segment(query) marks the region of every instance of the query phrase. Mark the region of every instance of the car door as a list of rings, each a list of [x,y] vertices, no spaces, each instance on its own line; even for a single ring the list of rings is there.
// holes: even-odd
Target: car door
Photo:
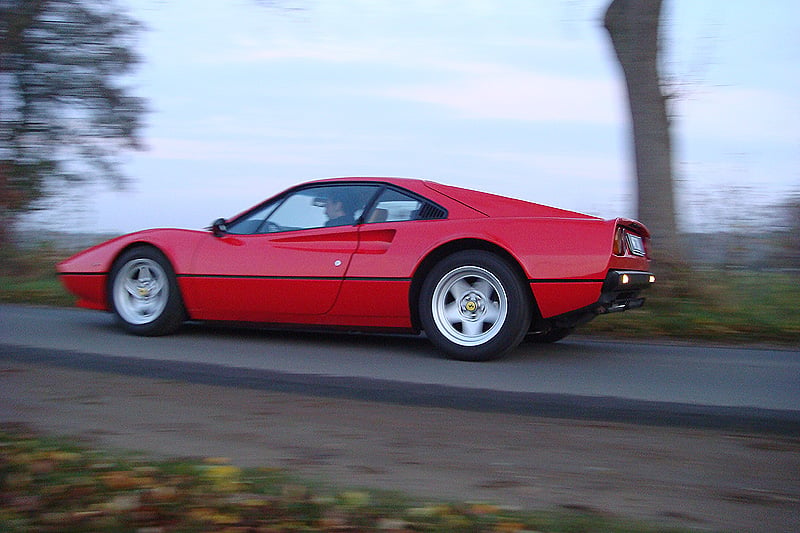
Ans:
[[[220,236],[209,235],[199,246],[193,260],[192,274],[183,276],[181,281],[187,307],[193,317],[204,319],[268,322],[314,322],[310,317],[326,313],[333,305],[352,257],[358,246],[358,229],[354,224],[377,187],[362,185],[324,185],[296,190],[246,213],[229,224],[226,232]]]
[[[411,192],[387,186],[379,194],[364,217],[364,224],[359,227],[359,246],[351,261],[334,309],[330,311],[331,316],[345,317],[359,325],[379,327],[410,327],[409,304],[409,293],[414,269],[431,243],[438,240],[442,225],[437,223],[447,219],[447,210]]]

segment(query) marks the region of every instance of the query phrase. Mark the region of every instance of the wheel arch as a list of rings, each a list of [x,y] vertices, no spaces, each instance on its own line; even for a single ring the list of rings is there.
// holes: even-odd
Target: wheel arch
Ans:
[[[482,239],[472,238],[464,238],[445,243],[431,250],[418,265],[412,277],[412,281],[409,291],[409,308],[412,326],[416,332],[422,329],[419,313],[419,301],[423,282],[433,267],[440,261],[451,254],[467,250],[480,250],[492,253],[498,256],[509,264],[522,282],[528,285],[528,278],[519,262],[509,251],[494,243]],[[533,291],[527,291],[532,312],[532,322],[538,321],[541,316]]]
[[[106,304],[109,309],[113,309],[113,303],[111,300],[113,297],[110,287],[113,281],[111,274],[120,258],[130,250],[138,248],[149,248],[156,251],[164,257],[167,262],[173,276],[177,276],[174,258],[161,247],[149,241],[144,241],[138,240],[129,243],[117,250],[110,262],[108,273],[106,277]],[[176,283],[179,293],[180,301],[185,315],[188,316],[188,312],[185,305],[183,296],[180,292],[180,284]]]

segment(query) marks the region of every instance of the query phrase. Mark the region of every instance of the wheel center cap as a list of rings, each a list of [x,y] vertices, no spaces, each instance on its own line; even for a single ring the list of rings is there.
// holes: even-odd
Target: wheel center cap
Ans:
[[[143,298],[148,297],[150,293],[149,289],[145,287],[139,287],[137,293],[138,291],[139,296]]]
[[[477,319],[478,315],[482,311],[483,307],[482,299],[478,294],[471,292],[462,299],[460,308],[461,310],[462,316],[469,320],[473,320]]]

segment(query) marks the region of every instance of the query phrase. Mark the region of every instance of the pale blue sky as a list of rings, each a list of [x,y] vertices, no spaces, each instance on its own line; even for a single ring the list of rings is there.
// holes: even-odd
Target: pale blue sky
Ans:
[[[607,0],[407,0],[289,0],[280,5],[303,10],[265,8],[250,0],[127,0],[132,15],[150,27],[142,36],[140,50],[146,60],[133,79],[138,93],[151,102],[144,138],[149,150],[127,156],[124,171],[132,179],[128,193],[109,192],[103,187],[66,208],[82,228],[124,232],[162,226],[201,228],[218,216],[230,216],[289,185],[315,178],[349,175],[386,175],[420,177],[504,194],[607,217],[636,215],[624,84],[600,22]],[[761,203],[800,187],[800,1],[766,0],[757,4],[743,0],[666,0],[666,72],[680,95],[673,105],[677,173],[682,182],[682,218],[698,219],[702,213],[725,217],[707,206],[728,184],[754,188]]]

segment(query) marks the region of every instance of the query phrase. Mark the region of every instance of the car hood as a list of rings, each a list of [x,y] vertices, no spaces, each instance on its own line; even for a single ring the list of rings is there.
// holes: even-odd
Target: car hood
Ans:
[[[121,236],[102,243],[80,252],[58,264],[56,268],[59,273],[107,273],[110,269],[115,258],[125,249],[133,245],[144,244],[156,247],[167,256],[178,272],[188,261],[200,240],[208,235],[208,231],[203,231],[180,229],[150,229]]]

